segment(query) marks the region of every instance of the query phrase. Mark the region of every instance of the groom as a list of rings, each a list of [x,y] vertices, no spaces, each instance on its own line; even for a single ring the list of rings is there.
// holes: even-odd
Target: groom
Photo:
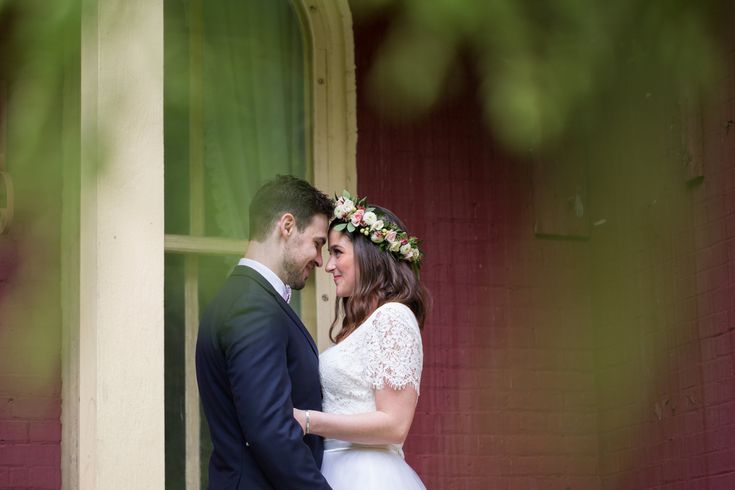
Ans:
[[[318,352],[314,341],[288,303],[292,289],[301,289],[313,269],[322,265],[321,247],[326,243],[328,219],[332,216],[333,205],[329,198],[305,181],[288,176],[281,176],[259,188],[250,205],[250,240],[246,254],[202,316],[196,348],[196,367],[200,396],[212,438],[213,450],[209,464],[209,489],[330,489],[319,470],[323,453],[323,440],[313,435],[305,436],[293,416],[293,407],[321,410],[321,392],[318,367]]]

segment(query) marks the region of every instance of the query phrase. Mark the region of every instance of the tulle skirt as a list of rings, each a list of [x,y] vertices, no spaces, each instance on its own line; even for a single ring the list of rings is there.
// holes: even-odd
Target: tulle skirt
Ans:
[[[400,447],[391,445],[379,446],[358,445],[335,440],[326,440],[322,468],[322,472],[333,490],[425,490],[425,487],[416,473],[405,461]]]

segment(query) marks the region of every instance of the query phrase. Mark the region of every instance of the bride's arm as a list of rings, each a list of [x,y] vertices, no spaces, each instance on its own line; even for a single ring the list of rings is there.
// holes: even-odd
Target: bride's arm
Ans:
[[[408,434],[413,418],[418,396],[414,387],[410,385],[398,391],[388,386],[375,392],[376,411],[358,414],[345,415],[309,410],[310,423],[309,432],[329,438],[364,444],[400,444],[404,442]],[[306,416],[305,411],[294,409],[294,415],[305,432]]]

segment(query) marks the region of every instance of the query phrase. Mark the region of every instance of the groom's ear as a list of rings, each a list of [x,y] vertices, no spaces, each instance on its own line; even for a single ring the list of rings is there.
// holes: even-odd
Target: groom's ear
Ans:
[[[280,218],[277,223],[277,227],[280,237],[287,238],[291,235],[296,231],[296,219],[292,214],[287,212],[283,214]]]

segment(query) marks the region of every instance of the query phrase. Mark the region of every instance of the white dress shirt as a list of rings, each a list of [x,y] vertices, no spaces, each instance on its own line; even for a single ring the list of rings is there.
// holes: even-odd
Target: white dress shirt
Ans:
[[[257,272],[267,280],[273,287],[284,299],[287,303],[290,302],[291,292],[291,288],[282,281],[271,269],[259,262],[248,258],[241,258],[238,265],[249,267]]]

